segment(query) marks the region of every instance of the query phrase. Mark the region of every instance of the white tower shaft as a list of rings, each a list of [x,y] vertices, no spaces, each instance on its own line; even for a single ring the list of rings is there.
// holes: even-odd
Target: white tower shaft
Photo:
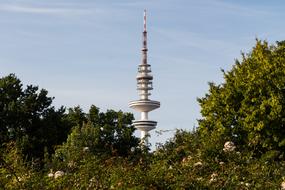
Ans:
[[[137,82],[137,89],[139,92],[140,99],[135,101],[131,101],[129,104],[130,107],[140,112],[141,112],[141,116],[140,120],[135,120],[133,123],[134,126],[141,131],[141,139],[143,144],[148,145],[148,132],[156,127],[157,123],[156,121],[149,120],[148,116],[148,112],[149,112],[160,107],[160,102],[151,100],[149,98],[150,94],[151,95],[149,91],[153,89],[152,82],[153,76],[149,73],[151,73],[151,68],[149,64],[147,62],[147,41],[146,18],[146,9],[144,12],[143,40],[142,57],[142,62],[143,63],[139,64],[137,78],[136,76]]]

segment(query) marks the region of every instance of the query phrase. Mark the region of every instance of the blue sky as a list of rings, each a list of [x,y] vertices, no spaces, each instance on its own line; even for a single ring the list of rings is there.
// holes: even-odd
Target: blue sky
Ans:
[[[285,39],[284,11],[285,1],[242,0],[238,1],[230,0],[143,0],[36,0],[0,0],[0,76],[4,76],[14,72],[24,83],[37,85],[48,90],[50,95],[55,97],[54,104],[57,108],[61,105],[69,107],[80,105],[86,112],[91,104],[98,106],[103,112],[107,109],[121,110],[136,113],[128,107],[128,102],[138,98],[135,79],[137,67],[141,60],[141,35],[143,24],[143,10],[148,9],[148,30],[149,62],[152,66],[154,78],[154,89],[150,98],[161,101],[161,108],[150,113],[150,118],[158,121],[157,130],[173,130],[177,128],[192,129],[200,115],[200,108],[195,98],[204,96],[208,89],[208,82],[222,83],[223,79],[220,69],[230,70],[236,59],[240,59],[240,52],[248,52],[255,43],[255,38],[264,39],[272,43],[276,41]],[[151,139],[152,145],[156,142],[163,141],[171,136],[173,132],[167,132],[159,137],[153,130]]]

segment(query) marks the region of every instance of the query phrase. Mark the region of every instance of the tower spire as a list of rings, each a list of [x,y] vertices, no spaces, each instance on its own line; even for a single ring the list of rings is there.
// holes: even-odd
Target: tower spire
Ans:
[[[147,64],[147,50],[148,52],[147,45],[147,37],[146,22],[146,10],[144,10],[144,21],[143,36],[143,40],[142,55],[142,64]]]
[[[139,92],[140,99],[135,101],[131,101],[129,104],[130,107],[140,112],[142,117],[138,120],[133,121],[133,125],[138,129],[141,131],[141,140],[143,144],[148,145],[148,132],[151,130],[156,128],[157,122],[152,120],[149,120],[148,116],[148,112],[149,112],[160,107],[160,102],[148,99],[151,94],[149,91],[153,89],[152,82],[153,77],[151,74],[151,68],[149,64],[147,62],[147,42],[146,19],[146,10],[144,10],[144,18],[143,39],[142,58],[142,62],[143,63],[139,64],[137,78],[136,76],[137,82],[137,89]]]
[[[144,31],[146,31],[146,8],[144,11]]]

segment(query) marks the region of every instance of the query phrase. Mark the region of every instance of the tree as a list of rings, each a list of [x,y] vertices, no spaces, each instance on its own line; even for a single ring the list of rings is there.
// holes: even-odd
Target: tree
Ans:
[[[65,116],[65,109],[62,107],[57,110],[51,105],[53,98],[47,96],[48,92],[43,89],[39,90],[38,86],[28,85],[24,90],[21,82],[13,73],[0,79],[0,145],[6,144],[10,142],[15,142],[24,155],[30,159],[43,158],[45,148],[51,153],[53,150],[54,146],[60,144],[65,141],[70,130],[71,126]]]
[[[76,127],[73,128],[71,133],[68,137],[67,142],[57,149],[55,154],[56,160],[63,160],[68,161],[64,163],[68,163],[71,159],[74,163],[74,160],[81,160],[84,152],[89,152],[99,157],[103,158],[115,156],[119,156],[126,157],[128,156],[139,147],[139,139],[133,135],[135,128],[131,124],[134,116],[130,113],[124,113],[121,111],[108,110],[104,113],[105,112],[100,112],[98,107],[91,105],[88,115],[83,113],[78,115],[86,115],[82,120],[87,120],[81,126],[80,122]],[[81,110],[78,106],[77,110]],[[76,121],[83,121],[80,119]],[[72,115],[75,112],[71,112]]]
[[[227,72],[223,71],[225,82],[219,85],[212,83],[209,84],[210,88],[205,97],[198,99],[201,107],[202,118],[199,122],[199,132],[205,137],[213,139],[216,143],[212,143],[213,146],[220,146],[222,142],[229,140],[233,141],[242,149],[246,148],[253,151],[256,156],[260,155],[266,152],[269,153],[275,152],[277,155],[284,154],[285,142],[285,41],[277,42],[276,45],[270,45],[265,41],[257,40],[256,45],[249,54],[242,54],[242,60],[236,62],[232,69]]]

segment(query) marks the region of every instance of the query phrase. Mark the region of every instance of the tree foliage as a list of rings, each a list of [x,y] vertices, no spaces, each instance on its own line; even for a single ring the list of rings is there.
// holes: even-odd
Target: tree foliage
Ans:
[[[19,148],[28,159],[42,158],[45,147],[51,154],[55,145],[61,144],[66,138],[71,126],[67,121],[64,114],[65,110],[63,107],[57,110],[51,105],[53,98],[47,96],[48,92],[43,89],[39,90],[38,86],[29,85],[24,89],[21,82],[13,73],[0,79],[0,144],[3,145],[11,142],[15,142]]]
[[[63,159],[73,159],[72,156],[76,155],[76,151],[79,155],[84,151],[92,152],[95,156],[96,155],[100,157],[105,156],[109,157],[112,156],[128,156],[132,152],[138,148],[139,144],[139,139],[133,135],[135,128],[131,124],[133,119],[133,115],[129,113],[124,113],[121,111],[108,110],[104,113],[105,112],[100,112],[98,107],[92,105],[90,109],[88,114],[83,113],[79,106],[74,109],[70,109],[71,111],[76,109],[79,114],[76,115],[84,115],[84,118],[78,117],[79,124],[74,128],[68,137],[67,142],[57,149],[56,154]],[[70,112],[74,117],[74,111]],[[81,124],[80,121],[84,121],[82,120],[86,121]]]
[[[219,85],[210,82],[209,92],[205,97],[198,99],[201,107],[201,112],[203,117],[199,122],[199,130],[204,137],[215,139],[217,147],[222,141],[229,140],[233,141],[242,148],[247,148],[254,151],[256,155],[260,155],[266,152],[271,153],[275,151],[284,154],[285,138],[285,43],[284,41],[275,44],[270,46],[265,40],[264,42],[257,40],[256,45],[249,54],[242,54],[242,60],[236,62],[232,69],[226,73],[223,70],[225,82]]]

